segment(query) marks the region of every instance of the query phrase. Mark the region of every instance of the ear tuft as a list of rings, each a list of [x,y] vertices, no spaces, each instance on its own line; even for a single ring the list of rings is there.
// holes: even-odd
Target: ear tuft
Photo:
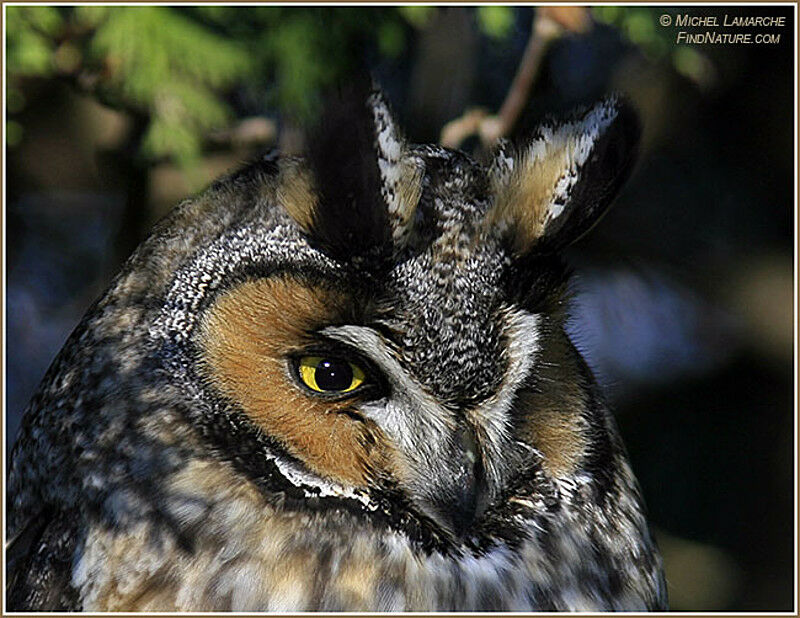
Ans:
[[[307,137],[308,149],[308,164],[316,198],[308,229],[310,237],[327,253],[337,260],[348,261],[354,258],[376,258],[386,253],[391,241],[387,207],[382,195],[373,115],[367,103],[369,88],[365,79],[341,89],[327,99],[320,121]]]
[[[380,91],[374,90],[369,98],[368,103],[372,111],[375,125],[375,138],[381,181],[381,194],[387,206],[395,246],[400,247],[405,243],[412,227],[415,211],[421,196],[424,171],[424,164],[420,158],[410,155],[406,142],[396,125],[387,102]]]
[[[547,123],[540,126],[534,138],[520,148],[503,143],[496,152],[490,171],[490,176],[494,189],[494,203],[485,220],[490,231],[505,236],[516,256],[530,252],[554,253],[576,240],[590,229],[604,213],[628,176],[636,157],[641,127],[635,111],[617,96],[612,96],[560,123]]]
[[[320,249],[338,261],[378,265],[404,245],[413,225],[415,210],[421,196],[424,165],[421,159],[412,155],[396,125],[384,96],[364,78],[328,97],[319,123],[308,135],[307,164],[293,163],[284,165],[279,184],[279,196],[288,213]]]

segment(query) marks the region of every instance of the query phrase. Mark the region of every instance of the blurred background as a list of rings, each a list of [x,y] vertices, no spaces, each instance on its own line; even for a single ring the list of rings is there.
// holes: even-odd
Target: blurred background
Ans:
[[[665,558],[672,610],[792,610],[794,601],[793,460],[795,444],[793,398],[794,8],[789,6],[713,7],[456,7],[6,6],[6,298],[7,302],[6,441],[12,443],[27,401],[70,331],[150,227],[179,200],[199,190],[218,175],[272,148],[294,153],[303,150],[302,127],[314,118],[323,91],[357,69],[369,69],[381,84],[413,141],[441,143],[478,154],[501,136],[522,135],[547,114],[563,112],[613,90],[625,92],[639,110],[645,125],[640,163],[609,215],[566,256],[576,271],[570,333],[594,369],[616,413]],[[785,16],[785,27],[716,30],[723,32],[779,35],[777,42],[749,45],[676,45],[676,32],[709,30],[674,27],[677,15],[727,15]]]

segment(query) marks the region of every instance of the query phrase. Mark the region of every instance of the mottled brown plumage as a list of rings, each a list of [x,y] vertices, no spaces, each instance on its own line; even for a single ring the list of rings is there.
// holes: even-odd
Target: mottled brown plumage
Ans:
[[[628,610],[665,609],[666,595],[661,563],[647,527],[637,486],[609,412],[586,365],[564,332],[566,272],[556,253],[586,231],[603,213],[630,169],[638,137],[635,115],[613,97],[564,121],[545,124],[525,146],[500,146],[491,165],[483,167],[462,153],[404,141],[380,95],[372,92],[366,101],[349,99],[331,106],[305,159],[267,157],[215,183],[161,222],[78,326],[52,365],[26,414],[12,457],[8,493],[8,610],[165,611],[237,611]]]

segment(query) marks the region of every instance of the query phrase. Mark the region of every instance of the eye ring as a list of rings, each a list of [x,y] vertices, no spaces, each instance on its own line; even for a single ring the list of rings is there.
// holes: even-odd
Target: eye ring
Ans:
[[[301,385],[315,394],[325,396],[349,395],[360,389],[368,383],[366,373],[359,365],[339,355],[319,352],[299,356],[293,359],[294,373]]]

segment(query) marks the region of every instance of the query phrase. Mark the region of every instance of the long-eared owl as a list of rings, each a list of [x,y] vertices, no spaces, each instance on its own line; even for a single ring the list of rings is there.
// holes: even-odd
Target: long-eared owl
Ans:
[[[7,608],[13,610],[158,611],[278,610],[283,611],[645,610],[666,608],[662,564],[647,527],[639,491],[611,416],[586,365],[565,333],[568,271],[559,253],[596,223],[630,172],[640,135],[636,115],[626,103],[612,96],[561,121],[546,121],[526,142],[501,144],[482,162],[440,146],[411,144],[401,135],[380,92],[367,91],[330,102],[303,158],[266,155],[177,207],[139,248],[73,332],[30,404],[12,455],[7,496]]]

